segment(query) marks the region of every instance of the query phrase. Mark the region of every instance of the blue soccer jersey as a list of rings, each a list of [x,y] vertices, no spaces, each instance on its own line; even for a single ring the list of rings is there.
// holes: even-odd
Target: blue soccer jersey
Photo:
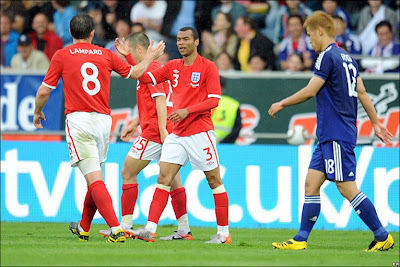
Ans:
[[[358,66],[355,60],[345,51],[333,43],[326,48],[319,56],[315,64],[314,76],[315,75],[325,80],[325,83],[316,96],[317,130],[316,134],[318,139],[321,143],[329,141],[342,141],[355,144],[357,137],[357,129],[356,125],[357,115],[357,78],[359,75]]]

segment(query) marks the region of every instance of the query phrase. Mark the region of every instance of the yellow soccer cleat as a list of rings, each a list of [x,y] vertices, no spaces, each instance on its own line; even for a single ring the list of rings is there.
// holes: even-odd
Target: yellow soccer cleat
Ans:
[[[388,238],[384,241],[381,242],[376,240],[372,241],[368,249],[367,249],[364,251],[371,252],[386,251],[393,247],[394,245],[394,241],[393,237],[389,234],[388,233]]]
[[[126,241],[125,232],[123,229],[119,229],[115,234],[111,234],[109,235],[107,241],[106,239],[106,243],[117,243],[124,242]]]
[[[273,242],[272,245],[275,249],[290,250],[298,250],[307,249],[307,242],[305,241],[296,241],[293,239],[291,239],[287,241],[281,243]]]
[[[79,231],[79,223],[74,222],[70,222],[69,224],[69,228],[70,230],[73,234],[78,236],[80,242],[81,241],[88,241],[89,239],[89,232]]]

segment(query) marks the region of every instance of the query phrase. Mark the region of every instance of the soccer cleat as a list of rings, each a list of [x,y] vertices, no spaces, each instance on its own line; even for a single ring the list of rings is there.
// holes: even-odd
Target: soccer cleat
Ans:
[[[287,241],[281,243],[273,242],[272,245],[275,249],[290,250],[298,250],[307,249],[307,242],[305,241],[296,241],[293,239],[291,239]]]
[[[175,232],[175,233],[168,236],[158,238],[161,240],[193,240],[193,237],[191,232],[186,233],[186,234],[182,232],[176,231]]]
[[[118,229],[118,230],[115,234],[111,234],[109,235],[107,241],[106,239],[106,243],[115,243],[124,242],[126,241],[125,232],[123,229]]]
[[[364,251],[371,252],[386,251],[393,247],[394,245],[394,240],[393,238],[389,233],[388,236],[386,240],[381,242],[376,240],[372,241],[368,249],[367,249]]]
[[[125,230],[125,235],[126,239],[133,238],[134,238],[132,233],[133,229],[132,228],[126,229],[123,228],[124,232]],[[110,236],[111,232],[111,229],[106,229],[108,230],[100,230],[99,233],[104,236],[102,237],[106,237]]]
[[[228,237],[226,237],[222,236],[221,234],[217,234],[213,236],[212,236],[210,241],[206,241],[205,243],[208,243],[231,244],[232,242],[231,236],[230,233]]]
[[[79,231],[79,224],[75,222],[70,222],[69,224],[69,228],[70,230],[73,234],[78,236],[80,242],[81,241],[88,241],[89,239],[89,232],[87,232]]]
[[[135,238],[136,239],[140,239],[149,242],[155,242],[156,238],[156,233],[151,233],[148,229],[144,227],[141,227],[135,230],[132,230],[132,234]]]

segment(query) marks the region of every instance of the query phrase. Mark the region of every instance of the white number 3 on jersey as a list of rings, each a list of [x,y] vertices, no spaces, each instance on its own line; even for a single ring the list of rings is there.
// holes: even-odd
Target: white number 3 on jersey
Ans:
[[[100,91],[101,87],[99,80],[97,79],[99,72],[97,67],[93,63],[87,62],[81,65],[81,74],[83,78],[84,78],[82,82],[82,86],[85,92],[92,96],[97,94]],[[95,87],[92,89],[88,89],[88,83],[90,82],[94,83]],[[87,73],[87,69],[91,69],[93,73],[90,75]]]

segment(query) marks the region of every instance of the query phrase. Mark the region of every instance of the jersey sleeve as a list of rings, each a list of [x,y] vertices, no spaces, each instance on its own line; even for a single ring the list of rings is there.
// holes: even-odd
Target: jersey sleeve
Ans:
[[[211,62],[206,80],[207,96],[209,98],[221,98],[221,88],[219,74],[218,70],[215,64]]]
[[[170,72],[169,70],[170,66],[169,61],[166,65],[153,71],[149,72],[148,72],[140,77],[139,80],[140,82],[145,83],[152,83],[154,87],[157,84],[165,81],[170,80]]]
[[[61,76],[63,69],[63,63],[60,52],[62,50],[58,50],[53,56],[50,62],[50,65],[42,83],[45,86],[54,90],[57,86],[58,81]]]
[[[148,87],[150,91],[151,96],[153,99],[158,96],[166,96],[166,91],[167,91],[166,87],[169,85],[165,82],[161,83],[156,85],[157,86],[148,85]]]
[[[133,70],[133,66],[130,65],[123,61],[118,55],[113,52],[110,51],[111,59],[112,67],[111,65],[112,70],[119,74],[120,75],[124,78],[127,79],[130,77]]]
[[[333,65],[333,63],[331,59],[330,53],[324,52],[322,53],[321,53],[316,61],[315,65],[314,74],[315,75],[326,81],[332,69]]]

